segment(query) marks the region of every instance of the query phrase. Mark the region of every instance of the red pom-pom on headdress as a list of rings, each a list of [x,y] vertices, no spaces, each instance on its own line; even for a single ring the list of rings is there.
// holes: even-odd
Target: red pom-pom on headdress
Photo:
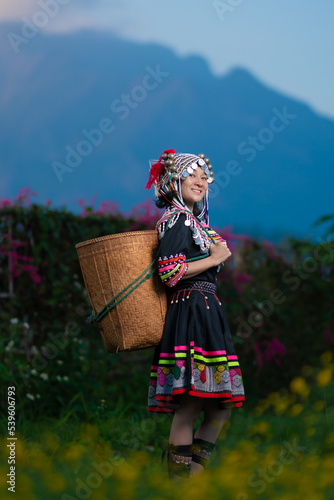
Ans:
[[[157,185],[160,176],[161,177],[165,172],[165,168],[164,164],[162,160],[162,155],[171,153],[175,154],[175,150],[173,149],[167,149],[161,154],[159,159],[158,162],[152,165],[149,174],[149,179],[145,187],[145,189],[150,189],[152,185],[153,184]]]

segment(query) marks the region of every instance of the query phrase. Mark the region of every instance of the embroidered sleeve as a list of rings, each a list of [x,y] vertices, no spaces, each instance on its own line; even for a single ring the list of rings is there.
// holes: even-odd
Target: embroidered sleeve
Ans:
[[[217,232],[207,225],[205,224],[203,224],[209,236],[216,242],[221,242],[226,243],[226,240],[220,236]],[[219,272],[221,268],[221,266],[225,266],[224,262],[217,266],[217,272]]]
[[[179,253],[174,256],[171,254],[169,258],[165,257],[163,258],[159,257],[158,266],[159,271],[159,275],[161,279],[167,286],[172,287],[180,280],[187,270],[188,266],[186,262],[186,257],[183,253]]]
[[[192,240],[190,229],[183,224],[185,219],[183,215],[181,215],[172,227],[167,229],[161,240],[160,256],[158,262],[159,275],[163,283],[170,287],[176,285],[186,272],[188,268],[188,264],[186,262],[188,250]]]
[[[217,232],[207,225],[205,224],[202,225],[206,228],[206,229],[209,236],[216,242],[221,242],[226,243],[226,240],[221,237]]]

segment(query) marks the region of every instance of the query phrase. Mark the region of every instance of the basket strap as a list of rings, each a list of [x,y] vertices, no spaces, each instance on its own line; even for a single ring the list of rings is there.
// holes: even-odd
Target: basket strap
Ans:
[[[94,313],[89,316],[86,321],[88,323],[94,322],[99,322],[106,314],[114,308],[132,292],[153,275],[156,270],[155,268],[150,271],[150,269],[155,263],[157,259],[160,248],[160,245],[157,254],[155,258],[149,266],[132,282],[114,297],[94,316]],[[144,276],[147,271],[149,273],[145,276]]]
[[[155,264],[161,249],[161,243],[158,248],[157,253],[154,259],[148,267],[132,282],[114,297],[94,316],[93,312],[86,320],[87,323],[98,322],[102,320],[106,315],[110,311],[114,308],[131,293],[137,288],[145,281],[151,277],[157,270],[156,267],[150,270]],[[186,262],[189,262],[201,259],[209,256],[209,253],[202,255],[198,257],[191,258],[186,260]],[[208,233],[204,227],[199,223],[204,231],[205,231],[214,244],[216,244],[213,238]],[[167,221],[166,228],[167,228],[171,218]],[[174,212],[184,212],[184,210],[178,210]],[[148,273],[145,277],[145,275],[148,271]]]

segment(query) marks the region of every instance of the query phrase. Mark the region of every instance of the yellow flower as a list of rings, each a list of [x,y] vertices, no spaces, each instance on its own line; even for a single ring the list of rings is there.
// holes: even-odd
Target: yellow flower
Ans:
[[[304,392],[307,386],[305,379],[302,377],[295,377],[290,383],[290,390],[295,393],[299,394]]]
[[[298,416],[302,411],[303,410],[303,406],[301,404],[297,403],[297,404],[292,405],[289,411],[289,415],[292,417]]]
[[[225,369],[226,368],[222,365],[221,365],[217,367],[217,369],[219,372],[223,372]]]
[[[197,367],[199,371],[203,371],[205,369],[205,365],[201,364],[198,364]]]
[[[32,492],[33,492],[34,486],[32,479],[26,474],[22,473],[20,473],[19,481],[17,476],[16,487],[16,492],[17,498],[27,498],[28,500],[35,497]]]
[[[330,447],[333,447],[334,445],[334,433],[329,433],[326,438],[325,441],[326,445]],[[334,454],[332,454],[333,458],[334,460]]]
[[[168,375],[170,372],[170,368],[166,368],[166,367],[162,369],[163,373],[166,375]]]
[[[221,373],[217,371],[214,375],[215,381],[217,384],[221,383],[222,379],[222,375]]]
[[[318,386],[323,387],[327,386],[331,381],[332,377],[331,369],[329,368],[324,368],[318,373],[316,381],[317,381]]]
[[[49,491],[53,493],[59,493],[65,490],[66,486],[66,483],[64,478],[60,473],[56,472],[51,472],[53,473],[49,473],[44,476],[44,480]]]
[[[269,431],[270,427],[270,425],[265,421],[259,421],[256,426],[257,430],[257,432],[261,434],[265,434]]]
[[[16,450],[15,448],[17,464],[18,463],[22,464],[20,465],[27,464],[29,458],[28,457],[27,450],[25,445],[24,442],[19,439],[18,438],[16,445]]]
[[[313,367],[309,365],[305,365],[302,369],[301,372],[304,377],[307,377],[311,375],[313,371]]]
[[[268,399],[272,404],[275,404],[280,398],[280,396],[278,392],[276,391],[277,392],[273,392],[269,394]]]
[[[289,402],[288,397],[284,396],[275,404],[275,410],[276,414],[281,414],[285,412],[289,404]]]
[[[99,434],[99,429],[94,425],[87,423],[85,423],[81,425],[80,430],[80,434],[82,437],[86,437],[88,436],[93,440],[95,441],[98,438]]]
[[[259,434],[266,435],[270,428],[269,424],[265,421],[259,421],[254,425],[250,427],[251,434]]]
[[[43,433],[42,440],[44,446],[47,450],[51,452],[55,452],[59,447],[60,444],[57,436],[51,432],[48,431]]]
[[[326,471],[327,469],[328,473],[329,471],[332,479],[332,473],[334,466],[334,453],[329,453],[324,457],[322,461],[322,465]],[[332,436],[334,437],[333,434]]]
[[[38,470],[44,471],[48,471],[52,469],[52,463],[49,457],[43,453],[44,452],[37,448],[32,448],[30,449],[29,458],[29,465]]]
[[[82,444],[76,443],[71,443],[65,448],[64,453],[63,460],[68,461],[77,461],[81,459],[85,452],[85,448]]]
[[[323,364],[325,365],[329,364],[332,359],[333,356],[331,351],[327,351],[323,353],[320,358]]]

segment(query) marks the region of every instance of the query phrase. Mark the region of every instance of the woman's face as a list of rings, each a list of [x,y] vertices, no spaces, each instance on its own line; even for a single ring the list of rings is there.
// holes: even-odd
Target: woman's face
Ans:
[[[206,193],[208,188],[207,176],[201,167],[199,167],[184,180],[181,183],[181,193],[184,201],[188,208],[192,211],[195,203],[200,202]]]

